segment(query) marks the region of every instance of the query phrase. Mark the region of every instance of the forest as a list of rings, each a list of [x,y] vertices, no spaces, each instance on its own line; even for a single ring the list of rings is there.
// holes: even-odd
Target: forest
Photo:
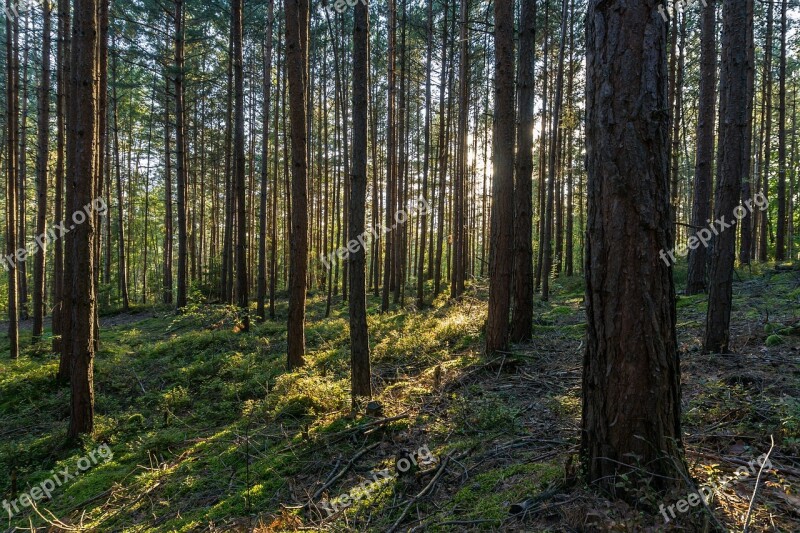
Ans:
[[[3,0],[0,16],[0,219],[0,532],[281,532],[286,531],[431,532],[491,531],[551,532],[799,532],[800,514],[800,159],[797,100],[800,83],[800,3],[795,0]]]

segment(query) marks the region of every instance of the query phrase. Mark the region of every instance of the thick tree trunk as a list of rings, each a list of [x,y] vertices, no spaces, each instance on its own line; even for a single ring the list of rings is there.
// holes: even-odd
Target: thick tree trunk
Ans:
[[[666,24],[656,12],[657,0],[590,0],[587,17],[587,155],[589,207],[585,267],[588,335],[583,374],[583,406],[581,456],[588,481],[618,495],[620,479],[645,478],[658,490],[677,484],[682,470],[680,416],[680,378],[676,336],[676,312],[672,268],[659,260],[659,250],[668,248],[671,240],[668,170],[669,154],[667,99]]]
[[[745,159],[747,152],[747,129],[749,124],[752,95],[748,93],[748,71],[752,66],[749,61],[747,48],[749,27],[747,9],[752,0],[723,4],[723,34],[720,82],[720,128],[717,158],[717,183],[714,206],[715,230],[719,232],[715,237],[715,242],[711,255],[711,266],[704,350],[710,353],[725,353],[729,351],[730,337],[730,320],[732,300],[732,284],[734,269],[737,215],[746,209],[739,205],[739,199],[742,176],[746,174],[749,162]]]
[[[515,164],[514,215],[513,302],[510,339],[513,343],[530,339],[533,317],[533,263],[532,230],[533,158],[534,98],[535,78],[534,74],[536,21],[536,7],[535,0],[522,0],[519,45],[519,59],[517,77],[518,126],[517,135],[517,156]]]
[[[353,76],[353,157],[348,228],[350,241],[357,240],[365,231],[367,174],[368,83],[369,61],[369,17],[367,4],[359,3],[355,6]],[[351,351],[352,393],[354,400],[356,396],[371,397],[371,381],[369,339],[366,310],[366,251],[363,245],[358,245],[356,251],[349,253],[349,275],[350,295],[349,304]]]
[[[693,234],[702,227],[706,227],[711,214],[711,201],[715,123],[716,77],[716,0],[708,0],[708,5],[703,8],[701,24],[701,70],[700,79],[694,188],[691,223],[693,227]],[[698,246],[689,250],[688,263],[688,276],[686,293],[690,295],[701,293],[706,290],[706,281],[708,250],[707,246]]]
[[[492,354],[507,347],[508,342],[511,295],[513,247],[514,144],[515,131],[514,90],[514,42],[513,38],[514,4],[513,0],[495,0],[494,9],[495,31],[495,52],[493,162],[494,167],[491,222],[489,303],[486,331],[486,354]]]
[[[71,405],[68,438],[73,441],[83,434],[91,434],[94,427],[94,407],[93,364],[95,352],[95,302],[93,257],[95,224],[93,214],[84,212],[84,206],[92,205],[96,175],[96,133],[98,105],[97,81],[98,77],[98,39],[97,0],[75,0],[74,9],[75,15],[71,55],[72,71],[72,97],[81,105],[70,107],[68,117],[68,132],[72,137],[72,153],[68,186],[73,191],[68,213],[70,224],[75,224],[68,247],[69,259],[72,265],[72,278],[68,280],[71,286]]]
[[[308,172],[307,131],[307,114],[309,4],[307,0],[287,0],[285,4],[286,18],[287,75],[289,84],[289,103],[292,127],[291,138],[292,179],[291,184],[291,226],[290,241],[288,341],[288,370],[299,368],[304,365],[305,338],[304,333],[308,253],[308,200],[307,177]]]

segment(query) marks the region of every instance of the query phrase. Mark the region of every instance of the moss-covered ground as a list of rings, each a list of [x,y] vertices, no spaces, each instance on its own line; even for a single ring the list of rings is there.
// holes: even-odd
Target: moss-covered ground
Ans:
[[[323,295],[311,295],[308,307],[306,367],[286,373],[286,303],[280,299],[277,320],[254,325],[249,333],[239,333],[235,309],[195,304],[181,317],[164,307],[145,307],[101,317],[102,335],[95,366],[96,434],[78,446],[66,447],[70,390],[54,381],[58,360],[49,350],[50,337],[32,346],[29,329],[23,329],[24,355],[10,362],[5,339],[0,340],[0,495],[10,503],[65,468],[75,469],[80,459],[106,444],[113,453],[111,460],[100,460],[29,507],[9,518],[0,511],[0,527],[60,531],[389,531],[397,521],[397,531],[713,531],[721,526],[739,532],[755,485],[755,476],[730,484],[704,508],[698,506],[666,524],[657,507],[687,497],[678,493],[661,502],[641,486],[641,505],[633,506],[606,499],[578,481],[581,370],[585,325],[582,282],[578,277],[556,279],[550,303],[537,302],[533,340],[491,360],[481,354],[486,288],[477,280],[460,303],[439,297],[429,309],[417,310],[411,304],[380,315],[378,298],[368,299],[375,396],[383,412],[368,418],[361,404],[354,411],[349,394],[347,307],[338,296],[327,319]],[[738,270],[733,321],[733,355],[702,355],[700,349],[705,312],[704,296],[678,297],[678,329],[683,371],[683,427],[687,461],[696,484],[712,483],[769,449],[773,435],[772,469],[761,479],[750,530],[800,532],[800,271],[765,267],[758,271]],[[424,447],[432,452],[407,472],[398,471],[396,460]],[[343,502],[343,495],[351,500],[326,512],[325,501]],[[684,285],[678,270],[676,285]]]

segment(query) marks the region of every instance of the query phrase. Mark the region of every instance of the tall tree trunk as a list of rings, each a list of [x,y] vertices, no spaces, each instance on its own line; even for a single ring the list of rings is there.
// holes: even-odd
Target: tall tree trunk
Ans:
[[[425,116],[424,147],[421,197],[428,201],[428,178],[430,163],[430,143],[433,104],[431,86],[431,69],[433,50],[433,0],[428,0],[427,11],[427,39],[426,62],[425,93]],[[420,234],[417,263],[417,288],[416,301],[418,309],[424,307],[425,303],[424,291],[425,279],[425,262],[427,219],[427,209],[421,213],[420,228]]]
[[[236,286],[238,305],[243,314],[241,322],[243,331],[249,331],[249,308],[247,261],[247,231],[245,179],[245,146],[244,107],[243,41],[242,4],[244,0],[233,0],[232,11],[233,51],[235,89],[235,113],[234,146],[235,155],[234,174],[236,196],[237,220]]]
[[[308,253],[308,200],[307,177],[308,171],[307,130],[306,126],[308,109],[307,94],[308,81],[309,11],[309,0],[285,0],[286,21],[287,73],[289,85],[289,96],[291,120],[291,147],[292,169],[291,198],[291,224],[290,243],[288,341],[288,370],[299,368],[304,365],[305,338],[304,332]]]
[[[567,7],[567,0],[562,0],[562,9],[561,40],[559,51],[555,92],[552,105],[552,122],[548,161],[548,171],[546,200],[543,250],[542,295],[542,301],[549,301],[549,279],[552,273],[553,265],[552,238],[553,240],[554,198],[556,174],[557,150],[560,143],[560,112],[563,94],[564,58],[566,39]]]
[[[388,46],[387,75],[388,97],[387,126],[387,179],[385,217],[387,229],[392,227],[393,212],[396,201],[396,184],[395,103],[396,94],[395,81],[396,0],[389,0],[388,29]],[[381,312],[387,312],[389,308],[389,296],[394,269],[395,241],[397,237],[390,232],[386,232],[383,239],[385,248],[384,261],[384,271],[382,295]]]
[[[439,295],[441,288],[441,279],[445,213],[445,198],[449,137],[448,137],[450,102],[452,95],[452,90],[447,98],[447,108],[445,108],[445,94],[449,85],[449,80],[452,76],[452,61],[448,61],[448,22],[449,6],[447,0],[445,0],[443,29],[442,50],[439,96],[439,131],[437,149],[438,153],[437,162],[437,169],[434,174],[438,176],[438,192],[436,252],[434,275],[434,298]]]
[[[507,347],[508,342],[511,293],[513,248],[514,144],[515,131],[514,90],[514,2],[510,0],[495,0],[494,9],[495,33],[494,120],[493,143],[493,199],[491,216],[490,273],[488,316],[486,331],[486,354],[492,354]]]
[[[118,282],[123,311],[127,311],[129,307],[129,300],[126,252],[125,223],[120,156],[119,129],[119,106],[117,92],[118,79],[117,74],[117,63],[116,40],[114,36],[113,43],[114,53],[112,57],[113,97],[114,141],[116,185],[117,201],[118,247]]]
[[[51,6],[49,2],[45,2],[42,7],[43,15],[43,32],[41,64],[42,72],[38,95],[37,169],[37,218],[36,233],[37,237],[45,234],[47,217],[48,173],[49,137],[50,62],[51,24]],[[43,320],[45,313],[45,262],[46,250],[42,244],[43,248],[36,253],[34,265],[33,310],[33,340],[39,339],[43,332]]]
[[[779,165],[777,225],[776,238],[776,261],[782,261],[786,260],[786,236],[787,214],[786,179],[786,59],[787,37],[787,0],[782,0],[781,7],[781,45],[779,69]]]
[[[619,493],[620,478],[643,478],[658,490],[676,485],[682,468],[680,417],[680,377],[676,335],[676,312],[672,268],[659,262],[659,250],[669,247],[671,240],[668,170],[669,152],[667,101],[666,24],[656,13],[655,0],[590,0],[587,17],[587,155],[589,207],[585,264],[588,337],[584,360],[581,459],[589,482],[598,484],[611,493]],[[647,465],[646,472],[636,466]]]
[[[18,226],[16,233],[18,250],[26,248],[27,244],[27,172],[28,164],[27,160],[28,118],[29,111],[28,88],[29,83],[30,23],[31,17],[29,12],[21,13],[23,17],[24,40],[22,54],[22,64],[17,66],[18,76],[18,82],[22,82],[22,95],[17,89],[18,103],[22,115],[17,131],[19,146],[17,156],[17,195],[16,204],[18,211],[16,219]],[[17,276],[19,304],[18,309],[21,319],[25,320],[29,318],[28,292],[27,281],[27,264],[25,260],[17,262]]]
[[[175,79],[174,83],[175,97],[176,131],[176,159],[178,230],[178,264],[176,306],[179,311],[187,306],[188,245],[187,212],[187,202],[188,178],[186,166],[186,149],[184,111],[184,28],[184,5],[183,0],[175,0]]]
[[[772,71],[773,37],[774,0],[770,0],[767,9],[766,43],[764,53],[764,91],[765,138],[762,165],[761,187],[764,197],[769,198],[769,170],[771,151],[772,107]],[[758,259],[763,262],[768,260],[768,210],[759,211],[759,240]]]
[[[271,88],[272,59],[274,16],[274,0],[269,0],[267,16],[267,32],[265,45],[263,49],[264,55],[264,78],[263,87],[264,91],[262,157],[260,203],[260,222],[258,258],[257,315],[259,322],[266,318],[265,309],[267,286],[267,231],[268,168],[269,162],[268,156],[269,136],[269,120]]]
[[[3,267],[8,271],[8,313],[9,317],[8,334],[10,355],[13,360],[19,357],[18,267],[16,254],[17,232],[17,193],[18,145],[17,141],[18,123],[18,20],[7,15],[6,20],[7,88],[6,95],[7,115],[7,157],[6,220],[6,250],[7,258],[3,258]],[[6,0],[6,13],[12,9],[12,0]]]
[[[701,42],[699,102],[697,126],[696,161],[695,165],[694,188],[691,223],[695,231],[706,226],[711,214],[711,202],[715,123],[716,77],[716,0],[708,0],[708,5],[703,8],[701,24]],[[706,290],[706,269],[708,257],[708,250],[706,246],[698,246],[689,250],[688,263],[688,276],[686,293],[690,295],[702,293]]]
[[[58,18],[57,77],[56,112],[57,140],[57,156],[55,176],[55,194],[54,217],[57,222],[62,222],[64,213],[64,194],[66,154],[66,133],[65,114],[69,108],[70,74],[69,62],[70,52],[70,0],[58,0]],[[56,380],[66,384],[70,378],[70,368],[69,351],[64,350],[64,336],[68,323],[65,318],[67,314],[64,251],[64,239],[56,239],[55,243],[53,272],[54,286],[53,296],[54,304],[52,317],[53,351],[61,356]]]
[[[517,77],[518,126],[517,133],[517,156],[515,164],[514,215],[513,302],[510,341],[519,342],[530,338],[533,318],[533,252],[532,243],[533,145],[535,72],[534,74],[536,23],[536,7],[535,0],[522,0],[519,45],[519,59]]]
[[[369,20],[368,5],[359,2],[356,6],[353,35],[353,157],[350,198],[349,221],[348,225],[350,242],[358,240],[365,231],[367,174],[368,83],[369,61]],[[366,310],[366,251],[363,245],[359,245],[355,251],[348,254],[350,295],[349,302],[352,380],[352,394],[354,401],[356,396],[371,397],[371,383],[369,339]]]
[[[457,158],[453,182],[452,213],[452,236],[453,254],[451,276],[451,287],[450,296],[454,299],[459,298],[464,291],[466,252],[466,236],[465,196],[467,177],[469,110],[469,79],[470,67],[468,23],[470,0],[462,0],[460,7],[459,34],[460,49],[459,54],[459,85]],[[513,193],[513,173],[512,175],[512,195]]]
[[[755,215],[748,210],[741,221],[740,262],[749,265],[754,255],[754,239]],[[751,66],[755,64],[755,54],[753,25],[754,21],[753,5],[751,2],[748,7],[748,42],[747,47],[748,61]],[[747,164],[747,175],[743,177],[741,196],[742,203],[752,199],[752,182],[754,165]],[[753,105],[751,105],[746,140],[746,153],[745,160],[751,163],[752,157],[754,129],[753,110]],[[747,88],[748,94],[754,95],[755,69],[751,67],[748,71],[748,83]]]
[[[173,224],[172,167],[170,116],[170,85],[169,69],[165,67],[164,133],[165,150],[164,173],[164,199],[165,203],[163,257],[163,303],[169,305],[173,304]],[[169,43],[169,22],[167,22],[166,35],[167,43]],[[167,44],[164,49],[169,49]]]
[[[71,293],[71,403],[68,439],[73,441],[83,434],[92,434],[94,427],[94,401],[93,364],[95,352],[95,300],[93,263],[95,222],[91,213],[86,214],[83,207],[91,205],[95,191],[97,135],[98,93],[98,0],[75,0],[74,7],[75,16],[71,54],[72,72],[72,96],[82,105],[70,107],[67,123],[72,140],[71,147],[73,151],[69,173],[68,189],[72,191],[69,207],[70,222],[75,224],[67,244],[69,260],[72,264]]]
[[[736,223],[739,217],[734,215],[744,209],[738,205],[742,176],[747,172],[746,149],[747,129],[750,118],[748,111],[751,105],[752,95],[748,93],[748,69],[753,67],[749,62],[747,49],[748,39],[747,9],[752,0],[723,4],[723,27],[722,56],[720,80],[720,129],[717,159],[717,184],[714,206],[714,219],[725,224],[730,220],[730,227],[720,226],[711,255],[711,268],[709,288],[709,296],[704,343],[704,351],[712,353],[725,353],[729,350],[732,295],[732,284],[735,257]]]

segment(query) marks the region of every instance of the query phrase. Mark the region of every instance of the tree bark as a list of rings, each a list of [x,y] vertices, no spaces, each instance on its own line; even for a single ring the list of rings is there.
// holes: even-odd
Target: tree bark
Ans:
[[[368,85],[369,59],[369,19],[368,6],[359,2],[355,7],[355,15],[353,35],[353,157],[350,198],[349,221],[348,225],[350,242],[357,241],[365,231],[367,172]],[[366,309],[366,251],[363,245],[359,245],[355,252],[350,251],[348,272],[350,289],[349,310],[351,349],[352,393],[353,399],[359,396],[371,398],[371,382],[369,338]]]
[[[51,19],[51,5],[48,1],[42,5],[43,17],[41,72],[42,72],[38,95],[37,170],[37,213],[36,236],[45,235],[47,216],[49,133],[50,67]],[[39,250],[35,257],[34,266],[33,309],[33,335],[34,341],[38,340],[43,332],[43,321],[45,313],[45,265],[46,249],[43,244],[43,249]]]
[[[98,34],[98,0],[75,0],[73,38],[71,54],[72,96],[81,106],[71,106],[68,117],[68,132],[73,138],[71,145],[73,152],[69,169],[69,187],[72,191],[69,209],[69,222],[75,225],[67,246],[72,267],[71,290],[71,403],[68,439],[73,441],[83,434],[92,434],[94,427],[94,401],[93,364],[95,352],[95,311],[94,270],[93,266],[95,221],[93,215],[84,211],[84,206],[91,205],[94,193],[96,174],[96,126],[98,107]],[[81,221],[80,213],[85,215]]]
[[[514,304],[511,325],[510,341],[517,342],[530,339],[533,317],[533,249],[532,245],[533,143],[533,131],[535,120],[534,102],[535,76],[534,72],[536,25],[536,7],[535,0],[522,0],[519,45],[519,59],[517,77],[518,126],[517,135],[517,156],[515,164],[514,217],[513,300]]]
[[[288,342],[288,367],[291,371],[304,365],[305,338],[304,333],[308,251],[308,203],[307,180],[308,169],[307,134],[308,55],[309,7],[308,0],[287,0],[285,4],[286,20],[287,74],[289,85],[289,102],[291,121],[291,148],[292,170],[291,193],[291,226],[290,241]]]
[[[716,81],[716,0],[708,0],[708,5],[703,8],[701,19],[701,56],[699,98],[694,189],[691,223],[695,232],[702,227],[706,227],[711,214],[711,202],[715,123]],[[689,250],[688,263],[688,276],[686,293],[690,295],[705,292],[708,255],[708,247],[699,246]]]
[[[493,199],[491,216],[490,273],[488,316],[486,331],[486,354],[492,354],[507,347],[508,342],[513,250],[514,143],[515,130],[514,91],[514,2],[510,0],[495,0],[494,9],[495,31],[495,50],[493,160],[494,171],[492,190]]]
[[[730,337],[729,331],[732,299],[732,283],[734,271],[737,211],[743,207],[738,206],[742,175],[747,172],[746,148],[747,132],[752,95],[748,93],[748,69],[752,68],[747,51],[749,25],[747,11],[752,0],[723,4],[723,33],[720,81],[720,120],[719,143],[717,155],[717,186],[715,194],[714,211],[715,221],[730,222],[731,228],[720,227],[711,255],[711,265],[708,306],[703,350],[708,353],[725,353],[729,351]]]
[[[680,378],[676,334],[676,312],[672,268],[659,260],[659,250],[667,248],[671,241],[670,215],[668,113],[666,47],[666,24],[656,12],[657,0],[590,0],[587,17],[587,156],[589,205],[585,267],[588,334],[583,373],[583,404],[581,457],[587,479],[613,494],[635,498],[617,486],[621,479],[645,479],[659,491],[676,485],[682,467],[680,417]]]

